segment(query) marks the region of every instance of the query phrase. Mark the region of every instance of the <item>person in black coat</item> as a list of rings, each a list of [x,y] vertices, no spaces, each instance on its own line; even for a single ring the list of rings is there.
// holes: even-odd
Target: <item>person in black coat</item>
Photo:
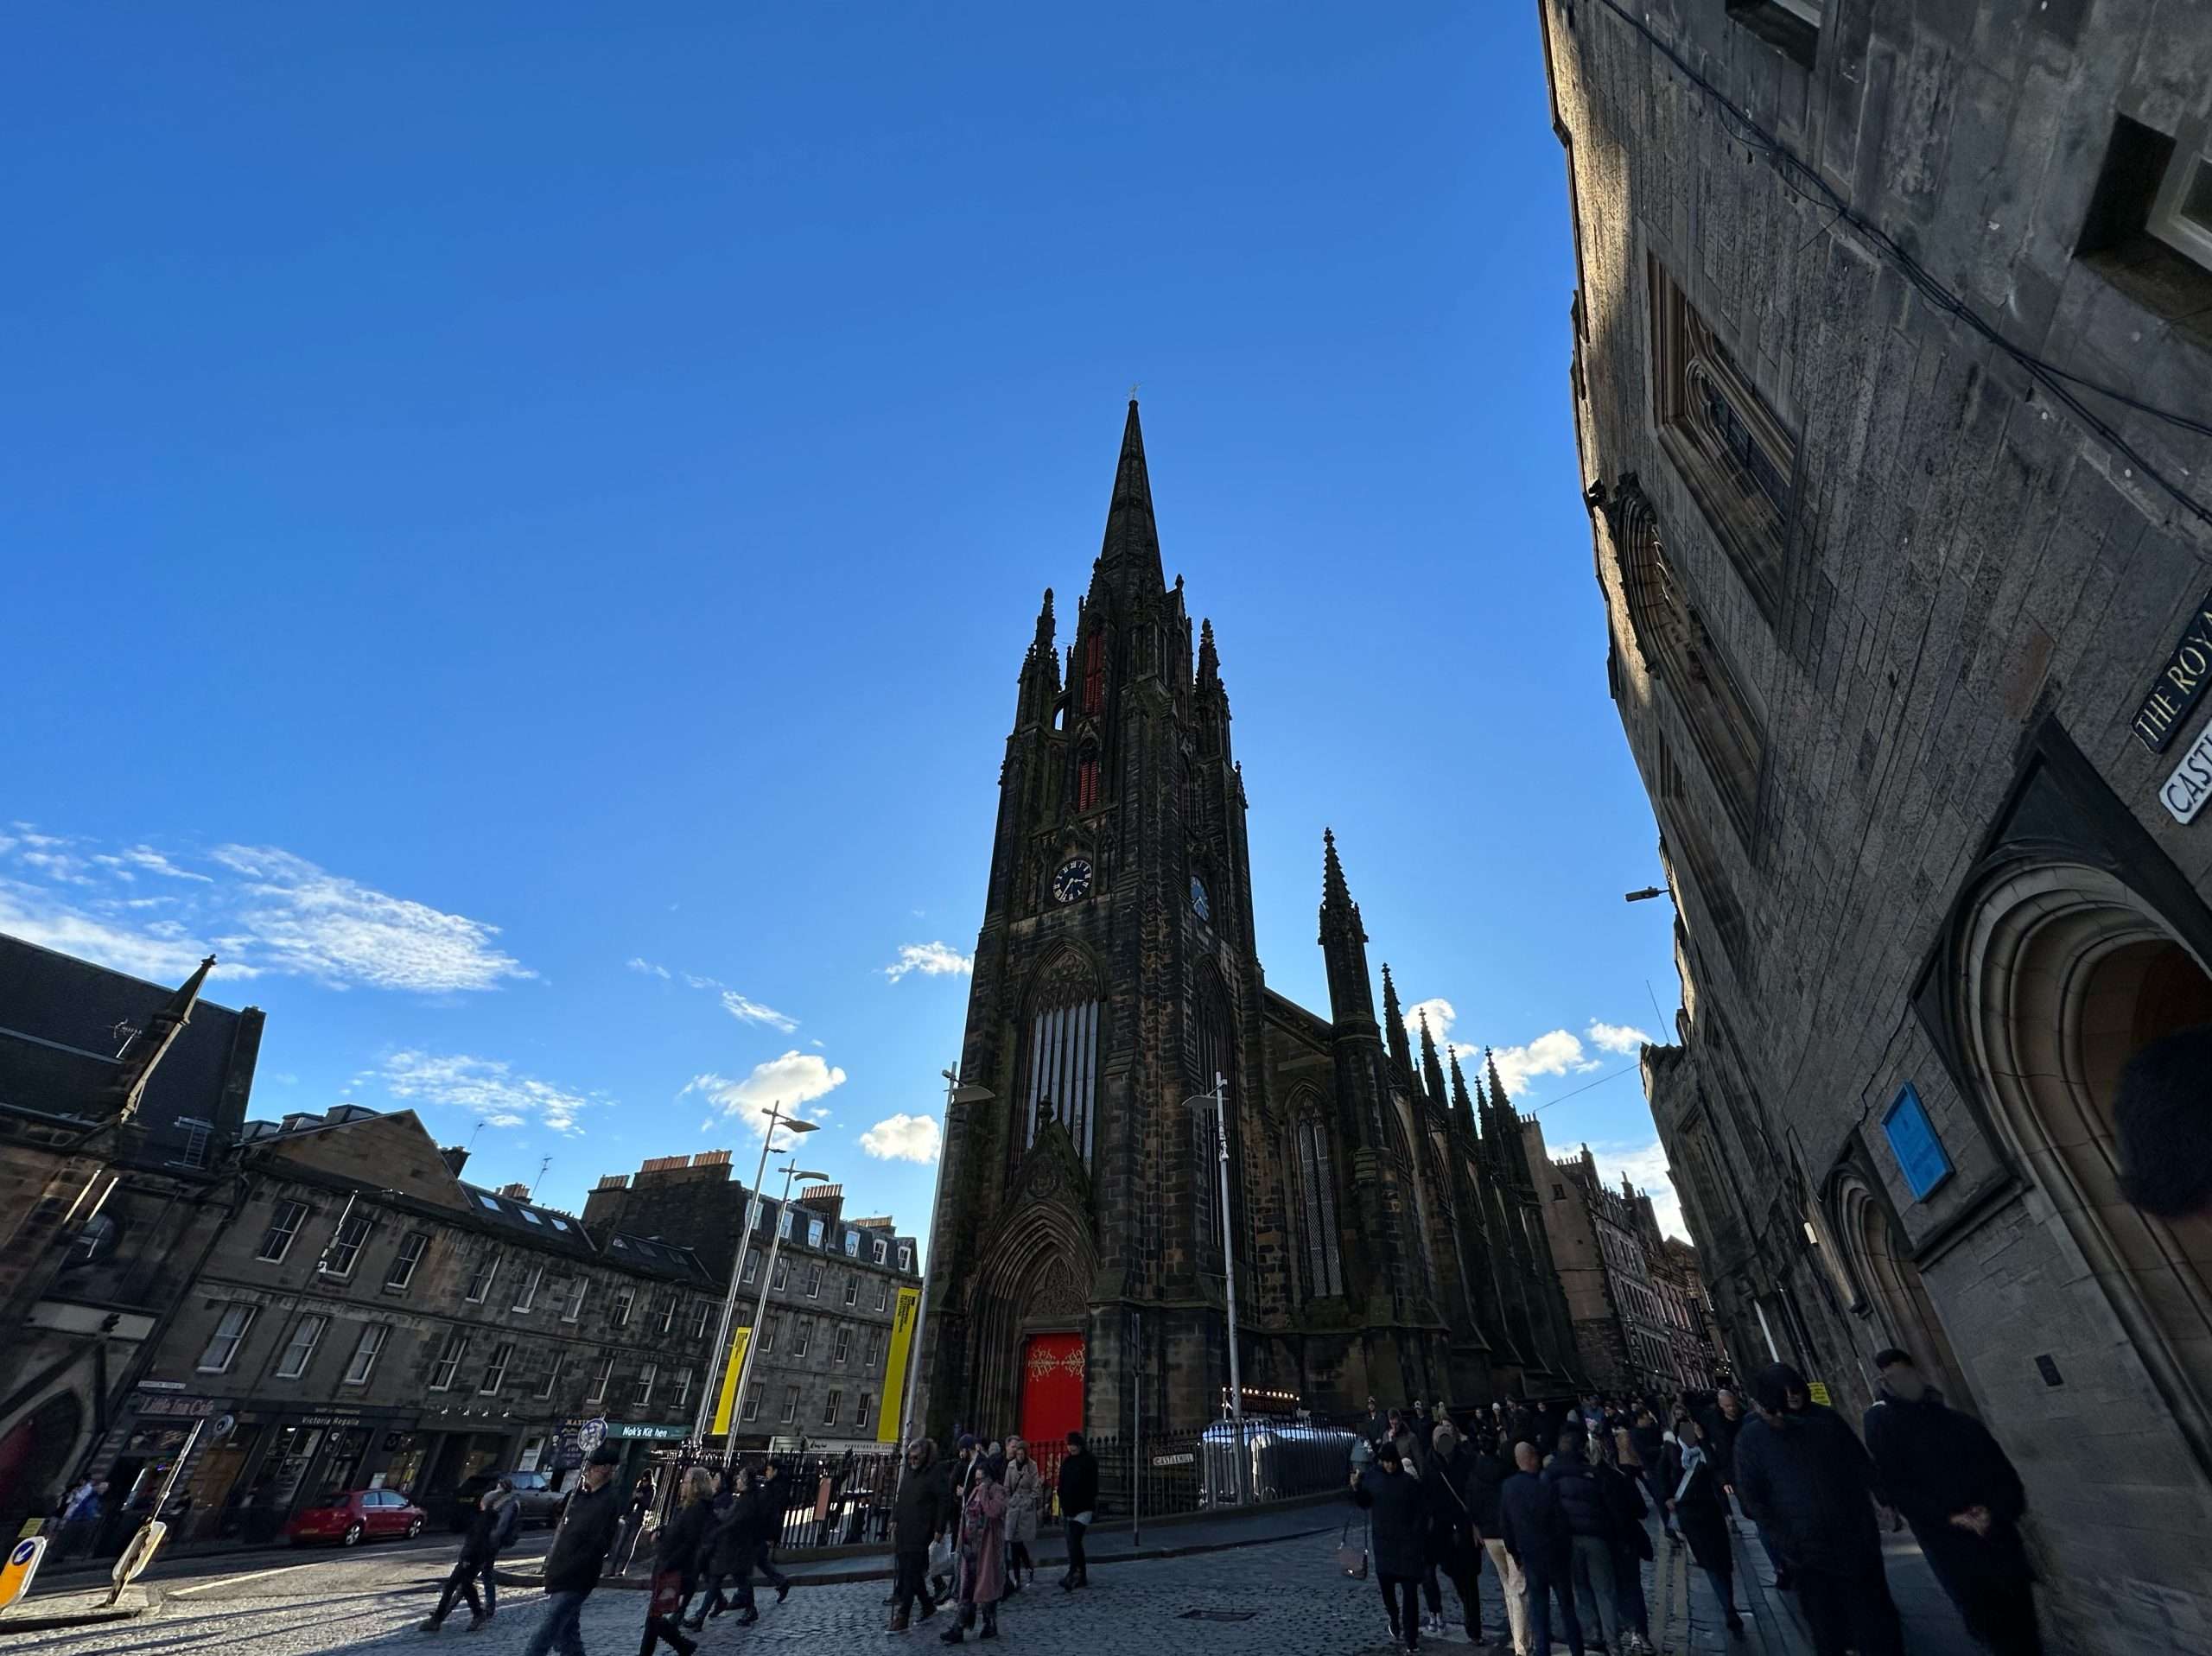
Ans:
[[[1694,1418],[1686,1417],[1677,1423],[1675,1442],[1666,1445],[1661,1457],[1661,1478],[1666,1510],[1723,1604],[1728,1630],[1741,1631],[1742,1623],[1732,1594],[1733,1557],[1729,1537],[1726,1501],[1716,1465],[1704,1449],[1702,1431]]]
[[[1095,1520],[1099,1487],[1099,1467],[1081,1431],[1070,1431],[1065,1436],[1067,1452],[1058,1472],[1057,1500],[1065,1528],[1068,1569],[1060,1583],[1065,1590],[1088,1586],[1087,1562],[1084,1550],[1086,1530]]]
[[[1648,1510],[1637,1479],[1619,1463],[1614,1439],[1609,1437],[1599,1443],[1599,1455],[1592,1472],[1613,1520],[1613,1566],[1616,1608],[1623,1626],[1623,1640],[1628,1653],[1649,1649],[1649,1611],[1642,1578],[1642,1564],[1654,1559],[1654,1547],[1643,1521]]]
[[[772,1563],[772,1549],[783,1538],[786,1512],[793,1497],[795,1482],[779,1462],[769,1460],[758,1487],[758,1517],[754,1532],[755,1543],[752,1564],[776,1589],[779,1603],[788,1597],[791,1583]]]
[[[1572,1656],[1585,1656],[1584,1631],[1574,1604],[1572,1563],[1572,1530],[1554,1486],[1540,1475],[1539,1452],[1534,1444],[1524,1440],[1515,1446],[1516,1475],[1506,1480],[1500,1491],[1501,1525],[1506,1549],[1522,1573],[1527,1606],[1528,1649],[1538,1656],[1547,1656],[1550,1649],[1550,1615],[1554,1597]]]
[[[945,1469],[938,1463],[935,1443],[921,1437],[908,1445],[904,1473],[893,1505],[893,1541],[894,1562],[893,1608],[888,1630],[904,1632],[911,1626],[911,1605],[918,1597],[923,1621],[931,1618],[938,1607],[927,1583],[927,1554],[931,1545],[947,1528],[955,1513]]]
[[[1450,1581],[1459,1597],[1470,1643],[1480,1640],[1480,1609],[1478,1592],[1482,1539],[1476,1520],[1476,1456],[1460,1443],[1456,1429],[1448,1424],[1438,1424],[1431,1434],[1433,1452],[1421,1475],[1427,1530],[1424,1585],[1434,1633],[1442,1634],[1441,1598],[1434,1580],[1439,1573]]]
[[[1865,1441],[1885,1492],[1919,1540],[1924,1557],[1974,1636],[2000,1656],[2038,1656],[2042,1646],[2032,1589],[2035,1577],[2018,1526],[2027,1507],[2024,1485],[2005,1452],[1980,1421],[1948,1407],[1923,1377],[1908,1353],[1893,1348],[1877,1354],[1881,1390],[1864,1419]]]
[[[697,1588],[701,1549],[713,1520],[713,1475],[705,1467],[694,1465],[684,1474],[678,1507],[663,1526],[655,1541],[656,1577],[676,1574],[679,1596],[671,1609],[658,1609],[663,1594],[657,1585],[649,1595],[639,1656],[651,1656],[657,1644],[665,1642],[681,1656],[692,1656],[698,1646],[682,1631],[682,1607]]]
[[[1594,1475],[1588,1451],[1588,1441],[1580,1428],[1570,1424],[1560,1431],[1556,1453],[1543,1472],[1544,1480],[1554,1488],[1570,1531],[1571,1579],[1584,1627],[1600,1628],[1608,1651],[1623,1650],[1615,1561],[1618,1539],[1614,1513]]]
[[[1752,1386],[1757,1418],[1746,1424],[1735,1443],[1736,1488],[1747,1510],[1787,1564],[1813,1637],[1815,1656],[1839,1656],[1849,1646],[1864,1656],[1901,1656],[1903,1633],[1887,1588],[1874,1507],[1884,1501],[1874,1465],[1852,1428],[1831,1410],[1808,1401],[1793,1409],[1790,1393],[1805,1393],[1805,1382],[1791,1366],[1777,1362],[1760,1372]]]
[[[478,1577],[484,1577],[487,1593],[491,1590],[488,1574],[502,1545],[512,1537],[516,1523],[516,1500],[504,1485],[496,1484],[484,1492],[467,1526],[456,1564],[444,1584],[436,1608],[418,1630],[436,1633],[459,1598],[465,1596],[472,1614],[470,1630],[476,1630],[491,1619],[491,1612],[475,1589]]]
[[[713,1519],[699,1545],[699,1574],[708,1589],[687,1627],[698,1632],[710,1616],[717,1617],[733,1608],[740,1612],[739,1625],[750,1625],[758,1621],[750,1575],[757,1555],[763,1518],[763,1497],[750,1471],[741,1467],[729,1475],[729,1488],[713,1502]],[[734,1585],[734,1595],[725,1593],[725,1584]]]
[[[1401,1642],[1409,1650],[1419,1646],[1421,1630],[1418,1589],[1426,1563],[1426,1505],[1419,1475],[1405,1467],[1395,1441],[1384,1440],[1368,1465],[1351,1475],[1353,1500],[1372,1513],[1370,1547],[1394,1642]]]

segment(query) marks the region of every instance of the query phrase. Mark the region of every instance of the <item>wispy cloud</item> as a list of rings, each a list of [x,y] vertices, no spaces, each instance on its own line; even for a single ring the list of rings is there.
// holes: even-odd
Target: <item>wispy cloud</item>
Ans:
[[[756,1065],[746,1076],[735,1079],[711,1072],[696,1075],[680,1090],[678,1096],[696,1094],[759,1134],[766,1130],[764,1113],[771,1104],[781,1100],[787,1114],[836,1088],[847,1080],[847,1073],[816,1055],[793,1049],[775,1058]]]
[[[721,993],[721,1000],[726,1011],[741,1021],[758,1023],[770,1026],[785,1033],[792,1032],[798,1026],[797,1020],[761,1004],[753,1001],[736,991],[725,989]]]
[[[627,961],[627,969],[641,974],[656,976],[663,980],[669,980],[671,975],[666,968],[634,956]]]
[[[925,975],[968,974],[973,971],[973,957],[963,954],[940,941],[922,944],[900,944],[896,961],[883,969],[884,974],[894,984],[911,973],[918,972]]]
[[[858,1142],[867,1154],[878,1159],[906,1161],[926,1164],[938,1160],[941,1141],[938,1121],[931,1116],[899,1113],[878,1122],[860,1135]]]
[[[613,1102],[601,1094],[585,1095],[517,1071],[507,1063],[467,1055],[442,1055],[410,1049],[390,1054],[372,1076],[392,1097],[476,1112],[488,1125],[499,1127],[520,1126],[533,1119],[551,1130],[569,1134],[582,1133],[576,1119],[588,1107]]]
[[[1639,1028],[1623,1025],[1613,1025],[1593,1019],[1588,1025],[1586,1034],[1591,1042],[1601,1050],[1619,1056],[1637,1056],[1644,1045],[1653,1044],[1653,1037]]]
[[[291,974],[343,990],[357,986],[432,993],[493,988],[505,980],[535,975],[495,943],[498,927],[384,892],[278,848],[227,843],[204,854],[197,869],[144,842],[111,853],[86,841],[18,827],[0,846],[0,930],[137,974],[168,980],[185,975],[209,952],[218,955],[220,978]],[[175,883],[160,896],[138,896],[133,890],[142,872]]]

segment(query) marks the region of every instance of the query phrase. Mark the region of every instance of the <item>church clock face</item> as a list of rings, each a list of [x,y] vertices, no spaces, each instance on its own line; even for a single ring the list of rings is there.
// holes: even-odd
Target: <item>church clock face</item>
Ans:
[[[1210,921],[1210,903],[1206,888],[1202,879],[1194,875],[1190,880],[1190,902],[1194,913],[1200,921]]]
[[[1088,859],[1072,858],[1059,868],[1052,881],[1052,893],[1056,899],[1064,903],[1074,902],[1088,896],[1091,886],[1092,866]]]

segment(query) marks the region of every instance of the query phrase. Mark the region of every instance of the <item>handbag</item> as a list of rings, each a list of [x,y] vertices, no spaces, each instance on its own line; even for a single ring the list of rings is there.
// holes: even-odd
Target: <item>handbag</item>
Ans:
[[[1335,1564],[1342,1575],[1351,1579],[1364,1580],[1368,1577],[1369,1559],[1366,1534],[1363,1530],[1363,1545],[1356,1549],[1348,1545],[1349,1521],[1348,1517],[1340,1532],[1339,1544],[1334,1553]]]
[[[649,1617],[673,1617],[680,1609],[687,1596],[681,1570],[657,1570],[652,1577]]]

